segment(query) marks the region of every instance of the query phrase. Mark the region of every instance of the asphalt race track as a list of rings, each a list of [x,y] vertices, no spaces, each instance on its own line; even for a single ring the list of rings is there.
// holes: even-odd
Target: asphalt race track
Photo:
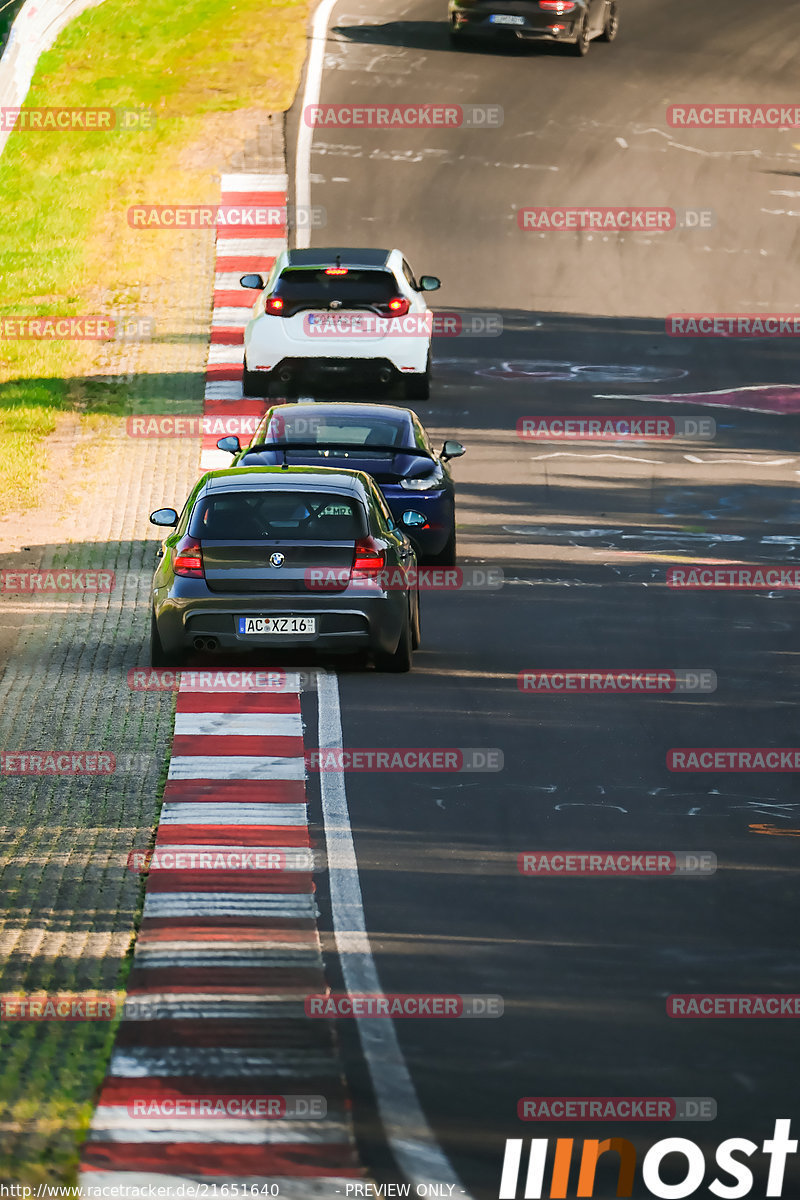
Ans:
[[[796,858],[800,826],[796,778],[790,774],[674,774],[666,766],[671,746],[789,747],[797,743],[797,599],[788,592],[677,593],[663,585],[667,567],[699,560],[785,565],[798,563],[798,357],[792,341],[667,338],[663,318],[681,312],[796,312],[800,131],[670,129],[665,114],[670,103],[790,101],[796,89],[800,12],[787,0],[761,5],[719,0],[626,3],[616,44],[593,44],[585,61],[554,49],[448,46],[444,0],[397,6],[375,0],[341,0],[331,18],[321,96],[322,104],[499,104],[505,119],[497,129],[316,129],[311,162],[311,197],[328,215],[311,244],[401,246],[415,270],[443,277],[435,308],[503,316],[502,336],[435,340],[433,398],[418,411],[438,435],[463,439],[469,454],[453,468],[459,485],[461,561],[505,571],[504,589],[424,596],[424,641],[409,677],[340,673],[345,747],[493,747],[502,750],[505,769],[496,773],[352,773],[346,781],[368,927],[382,985],[387,992],[493,993],[505,997],[503,1020],[397,1021],[398,1036],[426,1116],[468,1190],[496,1197],[505,1138],[624,1136],[643,1146],[670,1135],[694,1138],[712,1162],[715,1145],[733,1135],[762,1142],[778,1119],[798,1112],[797,1030],[785,1020],[672,1020],[665,1013],[671,993],[790,993],[797,989]],[[718,872],[698,879],[542,879],[519,874],[516,855],[535,850],[710,851],[718,856]],[[521,1096],[713,1097],[717,1120],[669,1126],[569,1123],[529,1125],[516,1118]],[[523,669],[565,668],[711,668],[719,679],[714,694],[646,696],[525,694],[516,685]],[[713,416],[716,440],[565,445],[525,442],[515,432],[523,416]],[[518,228],[516,210],[529,205],[648,205],[713,211],[713,228],[635,234],[535,233]],[[398,1179],[381,1148],[367,1076],[352,1068],[362,1147],[376,1179]],[[290,159],[301,117],[298,99],[287,129]],[[797,1165],[787,1168],[785,1196],[800,1184]],[[733,392],[712,408],[697,393]],[[345,1045],[357,1060],[352,1030],[342,1029]],[[611,1196],[615,1173],[597,1176]]]

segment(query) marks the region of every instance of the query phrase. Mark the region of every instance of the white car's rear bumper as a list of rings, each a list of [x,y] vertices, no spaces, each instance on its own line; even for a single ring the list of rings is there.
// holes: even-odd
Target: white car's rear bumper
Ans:
[[[327,362],[358,365],[386,364],[400,375],[425,373],[430,347],[430,333],[416,332],[405,336],[399,333],[346,336],[335,334],[330,336],[309,334],[304,330],[301,313],[290,319],[263,314],[253,319],[245,326],[244,339],[247,366],[250,371],[273,371],[286,361],[307,360],[310,367],[316,365],[323,370]],[[425,328],[419,317],[414,328]]]

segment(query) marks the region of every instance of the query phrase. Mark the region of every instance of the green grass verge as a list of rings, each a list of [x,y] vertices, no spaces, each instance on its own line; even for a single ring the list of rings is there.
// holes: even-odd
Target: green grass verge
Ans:
[[[135,202],[201,203],[218,198],[212,173],[180,166],[182,152],[202,138],[212,115],[240,110],[281,111],[290,107],[305,51],[306,0],[157,0],[145,7],[137,0],[107,0],[75,20],[41,59],[26,105],[141,108],[150,114],[151,127],[134,131],[14,131],[0,160],[0,206],[11,218],[0,226],[0,317],[107,314],[109,304],[135,309],[139,288],[156,272],[165,275],[170,234],[160,233],[160,253],[150,238],[127,228],[126,208]],[[58,411],[88,407],[82,380],[98,371],[98,343],[23,341],[0,337],[0,511],[35,501],[37,480],[30,456],[32,443],[53,430]],[[116,388],[107,411],[120,411],[125,399]]]
[[[127,228],[126,209],[136,202],[210,203],[218,198],[218,182],[186,150],[207,142],[215,114],[245,110],[282,111],[291,104],[305,50],[306,0],[157,0],[146,8],[137,0],[109,0],[75,20],[41,60],[26,105],[152,108],[153,127],[137,132],[12,133],[0,162],[0,202],[10,218],[0,226],[0,317],[105,314],[110,300],[135,311],[140,291],[169,276],[170,234],[148,237]],[[0,1022],[0,1180],[27,1183],[71,1181],[113,1041],[114,1024],[91,1022]],[[36,444],[55,428],[60,412],[81,411],[90,427],[99,414],[126,412],[153,393],[135,379],[131,384],[96,379],[98,351],[91,343],[0,340],[0,511],[33,503],[37,497]],[[124,989],[131,957],[122,960],[116,986]],[[66,984],[56,961],[58,986]],[[154,819],[161,796],[153,796]]]

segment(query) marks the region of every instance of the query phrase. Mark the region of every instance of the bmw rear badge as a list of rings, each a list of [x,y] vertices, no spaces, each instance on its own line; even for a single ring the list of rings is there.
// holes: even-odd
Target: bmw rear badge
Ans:
[[[285,561],[285,555],[279,552],[275,552],[270,555],[269,561],[270,565],[276,568],[282,567]]]

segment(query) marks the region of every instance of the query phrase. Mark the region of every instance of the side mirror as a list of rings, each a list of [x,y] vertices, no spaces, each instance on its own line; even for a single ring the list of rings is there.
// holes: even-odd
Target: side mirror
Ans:
[[[414,510],[407,510],[402,515],[403,524],[410,527],[418,527],[427,525],[427,516]]]
[[[152,512],[149,519],[152,524],[162,527],[173,527],[177,525],[179,518],[178,514],[173,508],[163,508]]]
[[[240,279],[240,285],[246,288],[258,290],[264,290],[265,284],[260,274],[251,273],[243,275]]]
[[[453,440],[448,440],[444,442],[440,455],[440,458],[446,461],[450,459],[460,457],[466,453],[466,449],[460,442]]]
[[[434,291],[439,289],[441,285],[441,281],[438,277],[427,275],[420,276],[419,285],[419,291]]]
[[[231,454],[235,454],[239,452],[241,448],[238,437],[234,435],[230,435],[219,439],[216,444],[218,449]]]

